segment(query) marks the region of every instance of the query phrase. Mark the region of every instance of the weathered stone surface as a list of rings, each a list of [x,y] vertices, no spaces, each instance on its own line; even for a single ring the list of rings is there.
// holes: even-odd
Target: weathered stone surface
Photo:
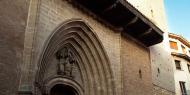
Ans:
[[[43,49],[43,47],[44,43],[52,32],[54,32],[54,29],[60,25],[62,23],[70,19],[81,19],[88,24],[97,35],[103,45],[108,56],[110,61],[111,66],[113,73],[114,79],[111,80],[115,81],[115,85],[116,93],[118,93],[118,95],[121,95],[121,90],[122,86],[121,82],[120,67],[120,42],[119,44],[120,38],[120,33],[114,32],[102,24],[98,22],[88,15],[79,10],[75,7],[72,6],[72,5],[65,1],[59,0],[48,1],[46,0],[42,0],[42,2],[40,8],[39,18],[38,25],[38,30],[36,34],[36,40],[34,50],[34,58],[33,63],[35,63],[37,64],[40,54]]]
[[[150,47],[151,66],[152,72],[152,80],[154,85],[160,86],[160,87],[170,91],[173,92],[175,92],[175,88],[174,84],[175,86],[174,77],[174,72],[173,68],[174,64],[172,64],[172,60],[173,62],[169,49],[169,43],[167,33],[165,33],[164,35],[165,37],[163,38],[165,38],[163,42],[154,46]]]
[[[135,43],[136,42],[129,37],[130,36],[122,35],[121,38],[121,59],[123,74],[123,80],[124,86],[123,91],[124,89],[124,95],[152,95],[152,84],[151,73],[149,53],[149,49],[139,44]]]
[[[167,90],[158,86],[154,85],[153,88],[153,95],[175,95],[175,93]]]
[[[24,40],[24,33],[26,24],[28,7],[29,0],[18,0],[14,1],[10,0],[1,0],[0,3],[0,95],[16,95],[17,89],[18,89],[20,74],[20,63],[22,63],[22,53]]]
[[[0,73],[0,95],[16,95],[19,85],[20,87],[21,95],[30,94],[28,95],[35,94],[40,95],[41,91],[47,87],[35,89],[34,88],[39,85],[37,79],[44,82],[51,76],[56,75],[56,63],[57,61],[55,57],[50,57],[48,61],[49,65],[47,69],[45,70],[44,79],[36,78],[38,73],[40,58],[42,56],[47,40],[51,40],[49,36],[57,30],[59,26],[72,19],[79,19],[86,23],[90,29],[92,33],[96,34],[96,38],[100,41],[99,45],[90,45],[91,51],[87,52],[89,63],[91,66],[93,73],[87,72],[90,77],[90,81],[86,79],[82,81],[81,76],[85,76],[83,73],[79,74],[75,73],[76,79],[73,81],[77,81],[81,84],[90,82],[90,86],[91,90],[87,91],[93,94],[98,93],[97,95],[104,95],[113,92],[111,88],[109,83],[112,82],[114,83],[115,95],[151,95],[154,93],[152,81],[151,77],[150,58],[149,49],[137,41],[127,35],[121,34],[121,32],[115,31],[111,29],[104,24],[93,18],[90,14],[83,11],[75,5],[71,4],[66,0],[33,0],[30,6],[31,8],[28,14],[28,10],[29,0],[24,1],[20,0],[14,1],[14,3],[10,0],[1,0],[0,3],[1,6],[0,11],[0,24],[1,22],[0,29]],[[90,41],[94,42],[94,38],[86,38],[83,36],[75,36],[75,38],[81,39],[77,41],[79,44]],[[106,57],[110,62],[101,62],[102,60],[105,61],[102,56],[103,52],[97,52],[100,54],[96,54],[95,49],[102,50],[97,46],[101,46],[105,51]],[[64,78],[58,76],[53,82],[67,82],[70,80],[64,80]],[[109,73],[107,69],[106,70],[102,69],[104,67],[110,67],[112,77],[106,77]],[[87,45],[80,45],[83,47],[84,51],[88,51]],[[22,74],[22,80],[20,80],[20,71],[21,67],[23,71]],[[19,66],[22,62],[24,67]],[[80,71],[77,66],[76,72]],[[26,27],[26,21],[28,20],[27,25]],[[93,56],[94,53],[97,56]],[[47,65],[45,62],[43,65]],[[106,72],[106,75],[102,74]],[[103,79],[104,83],[101,83]],[[108,85],[105,86],[106,82]],[[80,40],[83,38],[85,40]],[[87,88],[89,86],[84,86]],[[81,53],[78,55],[82,55]],[[94,87],[95,90],[92,89]],[[23,64],[22,59],[24,62]]]

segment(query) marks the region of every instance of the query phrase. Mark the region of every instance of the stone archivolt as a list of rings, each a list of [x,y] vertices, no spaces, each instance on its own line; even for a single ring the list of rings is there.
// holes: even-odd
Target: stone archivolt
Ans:
[[[75,19],[74,20],[70,20],[61,24],[52,34],[46,42],[45,47],[44,45],[44,50],[39,61],[38,68],[35,81],[36,85],[35,87],[36,89],[36,94],[49,94],[48,88],[50,90],[52,86],[57,84],[58,83],[69,85],[74,88],[78,91],[79,95],[115,95],[114,80],[110,66],[110,63],[102,45],[100,41],[96,35],[89,27],[86,23],[81,20]],[[47,68],[51,68],[52,64],[57,65],[57,69],[50,69],[55,71],[55,73],[51,75],[49,70]],[[49,61],[53,58],[56,58],[56,63],[52,63]]]

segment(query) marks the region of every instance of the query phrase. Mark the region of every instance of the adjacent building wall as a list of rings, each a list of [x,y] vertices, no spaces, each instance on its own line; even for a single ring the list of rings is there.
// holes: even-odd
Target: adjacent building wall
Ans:
[[[169,38],[169,41],[172,41],[177,43],[178,50],[172,49],[170,47],[170,51],[173,52],[179,53],[183,53],[182,48],[182,46],[184,46],[186,51],[186,53],[189,57],[190,55],[190,48],[177,39],[171,38]]]
[[[16,95],[18,88],[20,76],[21,66],[20,66],[22,62],[22,54],[24,41],[24,37],[25,29],[27,18],[28,12],[29,0],[1,0],[0,3],[0,95]]]
[[[175,64],[175,62],[173,61],[173,63],[171,64],[174,64],[174,69],[175,83],[175,89],[176,95],[181,95],[181,90],[179,82],[185,82],[185,84],[186,90],[188,94],[186,95],[189,95],[190,93],[190,85],[189,87],[190,83],[190,73],[188,69],[187,64],[189,64],[190,66],[190,62],[189,62],[182,58],[177,57],[173,57],[173,60],[177,60],[179,60],[181,65],[181,70],[177,70]]]
[[[175,56],[173,56],[172,59],[173,60],[171,64],[173,64],[174,73],[175,83],[175,89],[176,95],[181,95],[181,90],[179,82],[182,81],[180,82],[185,82],[185,84],[188,95],[190,94],[190,72],[189,72],[187,64],[189,64],[190,66],[190,61],[186,60],[186,59]],[[172,54],[173,51],[173,53],[177,53],[184,54],[183,50],[182,52],[182,46],[181,48],[182,44],[185,48],[186,50],[186,55],[190,57],[190,48],[177,39],[171,38],[169,38],[169,41],[172,41],[177,43],[178,50],[172,49],[170,49]],[[181,70],[177,69],[176,70],[175,60],[181,61],[180,62]],[[178,37],[180,37],[179,35]]]

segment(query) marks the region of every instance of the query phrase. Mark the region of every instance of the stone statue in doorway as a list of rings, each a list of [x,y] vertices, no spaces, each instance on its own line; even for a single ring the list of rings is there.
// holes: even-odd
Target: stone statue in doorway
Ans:
[[[72,77],[72,73],[73,71],[74,65],[76,61],[74,58],[73,54],[72,53],[68,48],[64,47],[63,49],[59,50],[56,54],[56,56],[59,62],[58,63],[58,67],[57,74],[60,75],[67,76],[68,77]]]

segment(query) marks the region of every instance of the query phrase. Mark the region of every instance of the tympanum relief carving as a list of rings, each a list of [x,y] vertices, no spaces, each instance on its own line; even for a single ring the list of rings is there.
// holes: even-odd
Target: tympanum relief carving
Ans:
[[[63,48],[56,53],[56,58],[58,59],[57,70],[57,74],[59,75],[63,75],[64,76],[73,78],[74,76],[73,75],[73,71],[75,67],[75,66],[77,63],[75,62],[77,62],[72,52],[71,53],[71,49],[70,51],[67,47],[65,47]]]

